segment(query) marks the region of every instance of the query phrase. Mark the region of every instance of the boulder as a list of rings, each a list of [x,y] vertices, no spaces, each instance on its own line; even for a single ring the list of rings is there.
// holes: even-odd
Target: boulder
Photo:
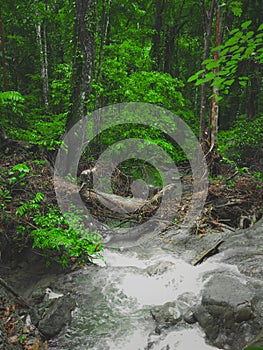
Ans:
[[[201,304],[195,308],[194,315],[200,325],[204,330],[209,341],[219,347],[227,348],[228,345],[236,349],[241,349],[242,345],[246,343],[249,337],[259,331],[261,317],[256,310],[256,296],[255,289],[250,285],[244,283],[235,276],[220,273],[213,276],[206,284],[202,294]],[[239,337],[235,336],[239,333]]]
[[[160,327],[168,327],[176,324],[182,319],[182,315],[178,305],[176,302],[168,302],[163,305],[159,306],[156,306],[152,308],[151,313],[154,319]]]
[[[59,298],[54,300],[54,301],[47,311],[43,318],[39,323],[38,327],[40,332],[48,339],[49,339],[57,335],[66,325],[70,323],[71,319],[71,312],[76,306],[75,300],[68,296],[64,296]]]

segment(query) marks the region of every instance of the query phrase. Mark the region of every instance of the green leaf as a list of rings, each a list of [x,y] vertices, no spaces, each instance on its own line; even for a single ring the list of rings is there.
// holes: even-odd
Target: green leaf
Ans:
[[[207,70],[212,70],[210,69],[218,68],[220,65],[221,64],[217,61],[213,61],[209,63],[206,65]]]
[[[234,83],[235,80],[233,79],[229,79],[231,80],[226,80],[225,83],[225,85],[230,86]]]
[[[252,22],[252,20],[249,20],[247,21],[243,23],[242,22],[241,28],[244,29],[248,28],[249,26]]]
[[[230,31],[230,35],[233,35],[237,33],[238,31],[239,33],[239,29],[235,28],[237,29],[232,29],[234,30]]]
[[[231,37],[230,39],[226,41],[225,46],[231,46],[237,43],[238,43],[239,39],[239,37],[235,36]]]
[[[224,45],[220,45],[212,49],[212,52],[219,51],[223,49],[224,47]]]
[[[202,73],[204,73],[205,70],[201,70],[199,71],[190,77],[189,78],[187,81],[187,82],[191,82],[197,80]]]
[[[25,163],[21,163],[19,164],[18,164],[12,167],[13,170],[18,170],[16,171],[28,173],[30,170],[26,164]]]
[[[257,30],[259,31],[263,30],[263,22],[258,28]]]
[[[246,87],[247,83],[244,81],[239,81],[239,85],[243,87]]]
[[[246,35],[246,39],[249,39],[254,36],[254,31],[249,31]]]
[[[40,202],[44,199],[45,196],[44,195],[42,192],[38,192],[35,196],[35,202],[39,203]]]

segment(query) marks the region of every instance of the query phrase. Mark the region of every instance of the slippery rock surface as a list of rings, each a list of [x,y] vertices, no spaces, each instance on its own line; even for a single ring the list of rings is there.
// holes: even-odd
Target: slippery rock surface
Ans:
[[[256,294],[253,287],[249,287],[246,283],[239,280],[234,276],[228,276],[223,274],[213,276],[206,284],[203,291],[201,303],[196,309],[194,315],[200,325],[204,330],[209,341],[215,345],[227,349],[240,349],[246,343],[250,336],[250,334],[260,330],[261,317],[255,310],[255,298]]]
[[[64,327],[71,321],[71,312],[76,306],[75,302],[71,297],[65,296],[54,300],[53,304],[49,307],[46,313],[42,319],[39,323],[38,327],[41,333],[43,333],[46,338],[49,339],[57,335],[62,329]]]
[[[157,306],[152,309],[151,313],[154,319],[159,325],[161,327],[166,327],[177,324],[182,318],[181,312],[179,306],[176,302],[167,302],[161,307]]]

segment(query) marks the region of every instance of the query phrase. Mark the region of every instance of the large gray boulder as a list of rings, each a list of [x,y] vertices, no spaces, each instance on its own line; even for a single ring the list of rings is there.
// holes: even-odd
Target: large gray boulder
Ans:
[[[53,337],[60,333],[60,332],[66,325],[70,323],[71,319],[71,313],[74,309],[76,305],[75,300],[68,296],[64,296],[59,298],[54,300],[54,301],[45,314],[43,318],[39,323],[38,328],[41,333],[48,339]]]
[[[229,343],[229,349],[242,349],[242,345],[246,343],[251,338],[251,334],[257,334],[263,325],[262,315],[257,306],[257,293],[253,286],[247,284],[235,276],[217,273],[207,283],[202,293],[202,297],[201,304],[194,310],[194,315],[200,325],[204,330],[209,341],[215,345],[227,349]]]

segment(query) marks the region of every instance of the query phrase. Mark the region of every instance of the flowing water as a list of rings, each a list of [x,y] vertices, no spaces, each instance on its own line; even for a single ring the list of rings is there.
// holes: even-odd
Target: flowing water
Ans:
[[[213,258],[196,267],[186,262],[174,253],[166,251],[159,247],[134,247],[133,249],[122,251],[106,249],[104,253],[105,261],[97,261],[97,266],[89,267],[79,272],[72,273],[69,282],[77,300],[78,306],[73,315],[73,321],[64,333],[58,338],[49,343],[50,349],[63,350],[137,350],[152,349],[156,350],[167,349],[185,350],[192,349],[200,350],[217,349],[205,343],[203,333],[197,324],[188,324],[184,322],[180,322],[174,327],[160,334],[155,332],[156,324],[151,314],[151,310],[154,306],[161,305],[169,301],[177,300],[187,307],[195,305],[200,300],[200,293],[206,281],[212,276],[213,272],[220,270],[229,270],[229,274],[240,275],[235,266],[222,263]]]

